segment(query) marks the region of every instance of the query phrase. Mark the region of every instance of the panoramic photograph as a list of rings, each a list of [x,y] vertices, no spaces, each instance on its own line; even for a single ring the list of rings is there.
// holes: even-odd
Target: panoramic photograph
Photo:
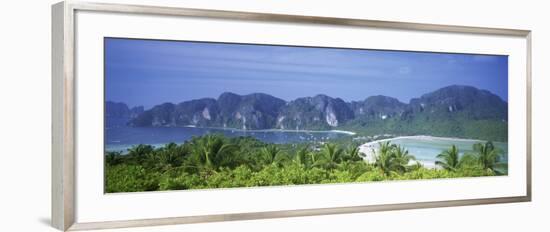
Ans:
[[[104,188],[106,193],[229,188],[394,181],[505,176],[508,172],[508,56],[495,55],[422,52],[208,42],[104,38],[104,99]]]

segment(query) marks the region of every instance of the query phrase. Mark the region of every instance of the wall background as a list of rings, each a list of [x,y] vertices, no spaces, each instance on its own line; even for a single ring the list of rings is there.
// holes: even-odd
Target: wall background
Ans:
[[[550,60],[550,28],[546,21],[550,20],[544,1],[472,1],[468,0],[454,1],[346,1],[302,1],[280,0],[249,1],[245,0],[221,1],[172,1],[136,0],[115,2],[139,4],[165,4],[199,8],[342,17],[413,22],[527,29],[533,30],[533,202],[525,203],[460,207],[309,217],[216,223],[117,230],[112,231],[288,231],[302,230],[332,231],[345,229],[349,231],[381,230],[468,231],[547,231],[549,227],[547,220],[550,213],[550,187],[546,178],[550,176],[550,157],[546,152],[546,132],[549,128],[550,111],[546,99],[550,99],[550,72],[546,63]],[[51,169],[50,136],[51,107],[50,58],[50,5],[58,0],[7,1],[0,10],[2,35],[0,39],[0,107],[1,136],[0,183],[0,231],[57,231],[49,226],[50,216],[50,173]]]

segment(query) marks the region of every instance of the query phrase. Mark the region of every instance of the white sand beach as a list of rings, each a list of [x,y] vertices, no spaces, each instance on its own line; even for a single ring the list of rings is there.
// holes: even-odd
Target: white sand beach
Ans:
[[[418,135],[414,136],[402,136],[391,138],[384,139],[373,141],[363,144],[359,146],[359,151],[365,155],[365,160],[369,162],[375,162],[375,154],[379,147],[379,143],[383,142],[396,140],[403,139],[414,139],[427,141],[440,140],[464,141],[477,142],[481,140],[469,139],[458,138],[444,137],[438,137],[423,135]],[[435,161],[417,160],[411,160],[409,164],[414,164],[419,161],[424,167],[429,168],[439,168],[435,165]]]

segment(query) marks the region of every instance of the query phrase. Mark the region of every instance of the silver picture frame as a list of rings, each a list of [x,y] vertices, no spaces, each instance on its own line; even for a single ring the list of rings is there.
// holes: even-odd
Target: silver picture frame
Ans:
[[[242,12],[154,6],[113,4],[67,1],[52,5],[52,224],[55,228],[66,231],[166,225],[211,222],[323,215],[429,208],[520,202],[531,201],[531,46],[531,30],[526,30],[445,25],[356,19]],[[232,20],[268,21],[292,23],[317,24],[356,27],[368,27],[407,30],[489,35],[513,36],[525,39],[527,48],[526,87],[527,99],[526,110],[526,166],[526,195],[508,197],[472,199],[395,204],[365,205],[346,207],[303,209],[279,211],[239,213],[235,214],[205,215],[152,219],[79,223],[75,221],[75,206],[76,202],[75,181],[75,69],[75,16],[78,11],[106,12],[119,13],[179,16],[223,19]]]

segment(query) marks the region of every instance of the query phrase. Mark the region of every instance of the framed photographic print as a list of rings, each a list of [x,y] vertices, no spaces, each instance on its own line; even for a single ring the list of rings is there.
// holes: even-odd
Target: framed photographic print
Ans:
[[[55,227],[64,230],[78,230],[285,217],[531,201],[530,138],[530,31],[525,30],[442,25],[182,8],[172,7],[71,2],[54,4],[52,16],[53,141],[52,160],[52,220]]]

